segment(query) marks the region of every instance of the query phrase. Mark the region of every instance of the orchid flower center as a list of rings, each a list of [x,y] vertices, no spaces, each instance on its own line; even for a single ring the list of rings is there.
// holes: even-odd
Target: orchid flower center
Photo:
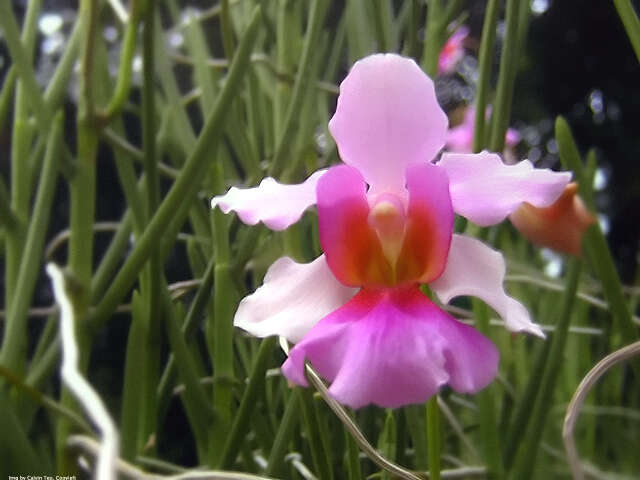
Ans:
[[[371,208],[368,218],[369,225],[375,230],[386,258],[392,267],[395,266],[403,244],[405,235],[407,218],[403,201],[396,195],[388,193],[383,193],[376,198]]]

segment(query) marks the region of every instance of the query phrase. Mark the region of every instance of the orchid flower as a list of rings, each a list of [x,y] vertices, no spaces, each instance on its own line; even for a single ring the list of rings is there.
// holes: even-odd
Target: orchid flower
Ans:
[[[445,142],[448,120],[437,102],[432,80],[410,59],[393,54],[376,54],[357,61],[341,85],[336,111],[328,126],[344,163],[315,173],[299,185],[283,185],[269,178],[253,189],[232,188],[227,194],[213,198],[212,203],[226,213],[234,210],[246,224],[261,222],[278,231],[298,221],[306,209],[317,204],[320,243],[325,253],[307,265],[282,257],[269,268],[262,286],[241,301],[233,322],[255,336],[281,335],[295,344],[281,370],[295,384],[306,386],[304,361],[309,361],[330,384],[329,393],[339,401],[355,408],[373,403],[386,408],[424,402],[446,384],[459,392],[477,392],[496,377],[499,355],[492,342],[472,327],[453,318],[422,293],[419,286],[426,283],[441,302],[446,303],[456,296],[475,295],[487,303],[502,317],[508,330],[544,336],[539,326],[532,322],[526,308],[502,289],[506,265],[501,254],[476,239],[453,233],[454,211],[483,227],[500,222],[526,201],[537,207],[549,206],[558,198],[569,180],[569,174],[536,169],[526,160],[508,167],[493,153],[467,154],[444,153],[438,163],[433,163]]]
[[[473,141],[475,126],[475,113],[476,111],[474,106],[468,106],[465,111],[463,122],[455,127],[451,128],[447,131],[446,141],[446,145],[449,151],[464,153],[471,153],[473,150]],[[512,147],[518,144],[521,140],[521,136],[518,131],[512,128],[508,128],[505,137],[505,143],[506,147]],[[490,114],[491,108],[487,107],[486,114],[487,118]]]
[[[447,74],[452,72],[464,55],[464,46],[463,44],[469,33],[469,29],[463,25],[458,28],[449,38],[445,43],[440,53],[438,61],[438,74]]]
[[[581,256],[581,242],[586,229],[597,221],[596,217],[589,212],[578,194],[578,184],[573,182],[567,185],[563,193],[550,207],[538,208],[526,203],[510,215],[509,219],[520,233],[536,244],[579,257]]]

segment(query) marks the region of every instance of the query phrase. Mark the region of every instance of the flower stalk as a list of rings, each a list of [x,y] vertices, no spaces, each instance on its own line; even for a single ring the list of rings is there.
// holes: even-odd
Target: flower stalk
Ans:
[[[438,403],[438,399],[437,395],[429,399],[426,406],[427,412],[426,418],[427,420],[427,440],[429,463],[429,480],[440,480],[440,460],[441,440],[439,410]]]

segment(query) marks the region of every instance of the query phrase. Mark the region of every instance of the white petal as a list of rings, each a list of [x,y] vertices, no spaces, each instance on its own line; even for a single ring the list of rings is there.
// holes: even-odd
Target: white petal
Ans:
[[[528,311],[521,303],[506,294],[503,285],[506,268],[502,254],[492,249],[475,238],[454,234],[452,240],[450,251],[445,270],[439,278],[430,284],[430,288],[434,291],[442,303],[448,303],[452,298],[463,295],[477,296],[493,308],[503,319],[508,330],[516,332],[525,331],[544,338],[544,334],[539,326],[531,321]]]
[[[242,189],[233,187],[224,195],[214,197],[211,201],[212,208],[219,206],[224,213],[235,211],[244,223],[252,225],[262,222],[268,227],[274,230],[283,230],[299,220],[306,209],[316,203],[316,183],[327,170],[320,170],[315,172],[301,184],[287,185],[278,183],[275,179],[268,177],[262,180],[258,187]]]
[[[242,300],[234,318],[235,325],[258,337],[277,335],[283,336],[293,343],[300,341],[304,336],[317,322],[352,298],[358,290],[344,286],[334,277],[323,254],[312,262],[305,264],[296,263],[290,257],[282,257],[272,264],[265,277],[264,284],[253,293]]]
[[[546,207],[551,205],[562,193],[571,176],[569,172],[555,172],[548,169],[534,168],[530,161],[525,160],[513,165],[505,165],[498,154],[483,151],[477,154],[444,153],[438,166],[446,170],[449,178],[451,198],[455,212],[482,226],[486,226],[498,223],[519,208],[524,201],[538,207]]]

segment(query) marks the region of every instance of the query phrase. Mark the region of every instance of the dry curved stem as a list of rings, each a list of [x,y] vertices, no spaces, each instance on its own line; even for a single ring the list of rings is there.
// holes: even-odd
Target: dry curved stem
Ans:
[[[54,254],[63,244],[67,242],[70,237],[71,233],[70,229],[67,229],[60,232],[49,242],[45,248],[45,258],[49,261],[51,260]],[[93,224],[93,232],[112,232],[118,229],[120,222],[97,222]]]
[[[272,478],[243,473],[220,471],[193,470],[173,475],[166,475],[150,474],[131,464],[117,457],[115,464],[115,468],[122,477],[140,480],[183,480],[198,479],[221,480],[276,480]],[[91,438],[83,435],[74,435],[69,437],[67,443],[68,447],[77,450],[81,450],[93,457],[97,456],[100,449],[98,442]]]
[[[305,366],[307,379],[311,382],[323,399],[344,425],[352,436],[362,451],[377,465],[384,470],[397,477],[407,480],[422,480],[430,478],[428,473],[416,472],[411,471],[390,461],[381,455],[367,440],[344,407],[329,395],[327,387],[312,366],[307,362]],[[486,467],[482,466],[466,466],[459,468],[440,471],[441,478],[446,479],[477,477],[484,477],[487,473]]]
[[[584,472],[578,454],[574,438],[574,430],[577,419],[586,397],[592,388],[605,373],[614,366],[640,354],[640,341],[637,341],[610,354],[596,364],[596,366],[588,372],[581,382],[573,396],[566,413],[563,428],[563,439],[568,460],[574,480],[584,480]]]
[[[409,480],[423,480],[423,477],[389,461],[384,457],[370,444],[354,422],[348,413],[337,401],[330,397],[327,389],[320,377],[307,362],[305,365],[307,377],[311,382],[327,404],[343,423],[358,445],[369,458],[382,469],[401,478]]]
[[[348,412],[334,399],[329,394],[327,388],[322,380],[308,362],[305,366],[307,378],[311,382],[327,404],[342,422],[363,452],[377,465],[384,470],[405,480],[423,480],[425,477],[408,470],[390,461],[381,455],[368,441],[351,418]]]

